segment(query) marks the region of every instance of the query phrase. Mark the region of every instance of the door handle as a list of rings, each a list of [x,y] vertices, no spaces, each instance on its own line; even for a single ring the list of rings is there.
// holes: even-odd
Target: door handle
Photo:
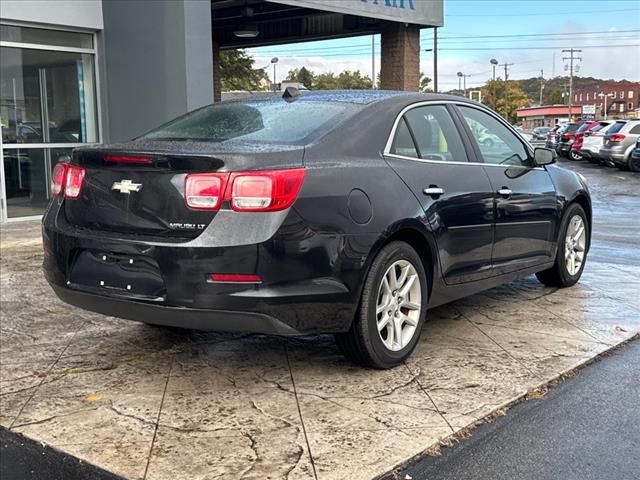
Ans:
[[[504,197],[508,197],[512,194],[512,190],[506,187],[503,187],[498,190],[497,191],[498,194]]]
[[[429,187],[424,189],[423,192],[426,196],[427,195],[434,197],[437,197],[443,194],[444,194],[444,189],[436,186],[434,185],[430,185]]]

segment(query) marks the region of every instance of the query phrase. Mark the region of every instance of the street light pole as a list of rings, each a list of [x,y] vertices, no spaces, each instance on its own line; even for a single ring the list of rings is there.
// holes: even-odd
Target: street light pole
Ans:
[[[277,64],[279,60],[278,57],[274,57],[271,59],[271,63],[273,64],[274,73],[273,74],[273,88],[274,94],[277,90],[276,89],[276,64]]]
[[[494,58],[493,57],[490,61],[491,66],[492,64],[493,69],[493,73],[492,80],[495,81],[496,75],[495,76],[496,70],[496,65],[498,65],[498,61]]]
[[[601,98],[604,98],[604,120],[607,120],[608,107],[607,106],[607,99],[608,97],[612,97],[612,94],[611,93],[605,94],[601,92],[597,95]]]

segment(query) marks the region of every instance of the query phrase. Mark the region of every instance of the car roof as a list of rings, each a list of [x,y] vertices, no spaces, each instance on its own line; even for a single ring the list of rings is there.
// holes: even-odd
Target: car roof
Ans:
[[[444,94],[424,93],[399,91],[381,90],[320,90],[316,91],[298,90],[299,94],[295,101],[316,102],[349,103],[353,104],[366,105],[382,102],[399,105],[432,100],[445,100],[471,104],[478,104],[478,102],[474,101],[458,96]],[[225,103],[255,101],[282,101],[282,93],[275,94],[271,93],[257,94],[242,98],[229,100],[221,103]]]

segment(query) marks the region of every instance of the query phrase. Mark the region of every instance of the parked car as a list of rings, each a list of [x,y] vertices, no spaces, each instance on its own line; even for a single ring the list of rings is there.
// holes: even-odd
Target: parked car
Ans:
[[[555,150],[555,147],[557,143],[557,132],[566,124],[556,124],[547,134],[545,143],[545,147],[551,149]]]
[[[364,365],[386,369],[402,363],[416,346],[428,309],[533,273],[546,285],[568,287],[581,277],[590,245],[591,201],[584,177],[554,164],[554,151],[533,147],[497,114],[480,104],[455,96],[369,91],[299,93],[288,90],[286,98],[256,97],[204,107],[187,114],[132,141],[113,145],[85,146],[75,149],[70,162],[57,164],[52,174],[52,199],[43,218],[44,270],[47,280],[61,300],[87,310],[157,325],[284,335],[333,333],[343,353]],[[500,148],[484,146],[471,124],[478,124],[500,139]]]
[[[556,151],[559,155],[564,157],[568,157],[571,151],[571,147],[575,139],[575,132],[579,129],[583,122],[569,122],[564,129],[558,131],[558,138],[556,146]]]
[[[600,155],[609,165],[618,167],[622,169],[628,169],[631,154],[635,147],[637,139],[640,135],[640,120],[630,120],[623,125],[620,129],[615,132],[609,132],[605,135],[602,148],[600,151]]]
[[[634,172],[640,172],[640,137],[636,143],[635,149],[632,152],[629,162],[629,169]]]
[[[537,141],[545,141],[547,138],[548,133],[551,131],[551,127],[547,127],[541,126],[542,127],[537,127],[533,129],[531,134],[532,136],[532,140]]]
[[[593,121],[586,121],[579,127],[575,134],[574,140],[571,145],[571,149],[569,153],[569,158],[576,161],[578,160],[582,160],[582,156],[580,153],[583,143],[584,136],[593,128],[600,126],[599,122]]]
[[[599,122],[600,126],[592,129],[589,134],[584,136],[582,146],[579,153],[588,161],[594,163],[602,163],[603,161],[599,153],[602,146],[604,137],[608,130],[612,128],[620,128],[626,121],[604,120]],[[613,125],[617,123],[621,124],[619,126]]]

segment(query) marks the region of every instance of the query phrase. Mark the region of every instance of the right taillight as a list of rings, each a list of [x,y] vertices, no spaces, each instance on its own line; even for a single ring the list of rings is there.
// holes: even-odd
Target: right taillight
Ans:
[[[304,180],[305,169],[284,169],[278,170],[201,174],[195,174],[187,175],[185,183],[185,199],[187,206],[194,209],[217,210],[221,207],[223,199],[228,201],[232,210],[240,212],[265,212],[285,210],[293,204],[297,197]]]
[[[624,140],[625,139],[625,135],[623,134],[614,134],[609,137],[609,140],[614,143],[620,142]]]

